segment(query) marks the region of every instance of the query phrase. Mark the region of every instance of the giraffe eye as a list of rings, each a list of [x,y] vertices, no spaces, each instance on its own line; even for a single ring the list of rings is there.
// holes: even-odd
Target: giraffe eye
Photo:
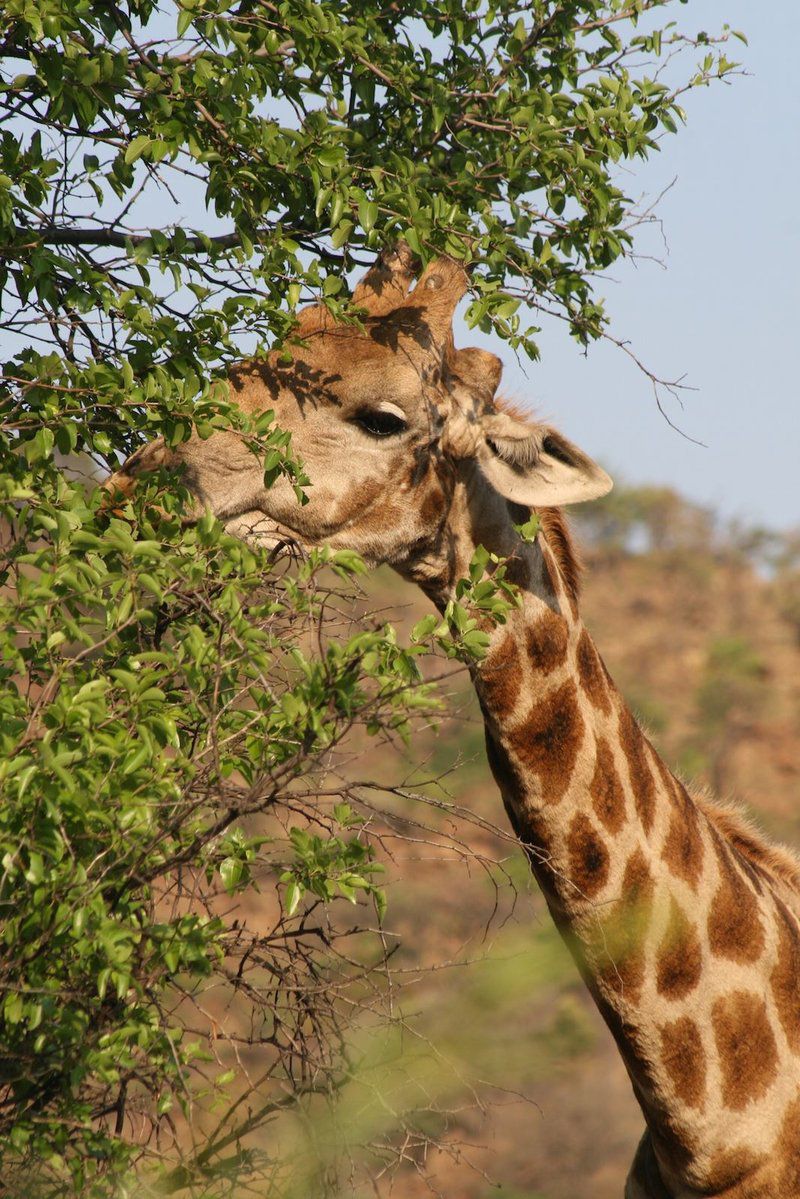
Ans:
[[[375,437],[389,437],[398,435],[406,431],[408,427],[407,421],[395,410],[388,410],[388,408],[362,408],[351,418],[352,422],[368,434]]]

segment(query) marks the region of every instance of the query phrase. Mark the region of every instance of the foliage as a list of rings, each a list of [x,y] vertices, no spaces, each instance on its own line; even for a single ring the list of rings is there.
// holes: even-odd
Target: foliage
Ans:
[[[789,531],[781,537],[772,539],[768,561],[775,575],[774,590],[782,614],[793,630],[796,640],[800,644],[800,530],[794,529]]]
[[[765,690],[764,682],[765,668],[758,654],[746,638],[736,635],[714,638],[709,645],[704,670],[695,694],[694,732],[683,748],[682,765],[689,774],[706,770],[716,794],[725,794],[728,788],[727,768],[730,747],[734,740],[756,720],[764,702]]]
[[[194,0],[160,13],[150,0],[112,6],[64,0],[9,0],[3,16],[4,110],[11,117],[0,142],[0,218],[5,246],[0,284],[19,305],[13,327],[48,326],[63,354],[16,367],[23,388],[32,376],[48,386],[27,396],[31,432],[45,419],[62,449],[87,446],[105,455],[111,430],[134,439],[144,424],[178,441],[195,419],[213,425],[221,395],[205,383],[208,365],[236,351],[236,336],[286,333],[290,306],[308,289],[338,311],[344,292],[342,273],[360,252],[401,234],[425,257],[440,250],[477,264],[469,321],[486,323],[533,354],[536,346],[516,315],[520,299],[562,314],[581,342],[599,335],[604,317],[591,280],[631,246],[635,209],[613,180],[614,163],[648,155],[683,118],[680,93],[731,72],[733,65],[704,32],[692,37],[659,18],[673,0],[537,0],[533,4],[416,0],[388,6],[295,0],[280,5]],[[686,47],[702,47],[701,62],[671,88],[658,68]],[[225,231],[191,227],[181,208],[190,197],[215,212]],[[53,405],[54,388],[68,388],[73,404]],[[171,222],[165,212],[173,187],[177,200]],[[92,408],[91,431],[81,419]]]
[[[489,645],[489,629],[505,622],[508,613],[519,601],[518,591],[506,579],[507,566],[505,561],[479,545],[470,563],[468,577],[461,579],[456,586],[455,597],[447,603],[441,622],[436,615],[430,614],[415,625],[412,634],[413,641],[418,644],[430,639],[446,656],[471,661],[483,657]]]
[[[685,557],[687,553],[707,554],[714,543],[714,523],[710,512],[689,502],[668,486],[628,486],[620,485],[607,495],[578,513],[578,520],[591,541],[607,550],[619,552],[650,552],[661,553],[678,551]]]
[[[705,673],[697,694],[698,708],[703,720],[704,732],[710,735],[718,734],[729,718],[733,709],[747,707],[763,673],[762,663],[747,640],[741,637],[726,637],[716,639],[709,648]]]
[[[88,1187],[96,1164],[124,1163],[134,1150],[111,1133],[122,1129],[128,1093],[145,1091],[157,1117],[184,1095],[187,1069],[199,1051],[175,1017],[170,992],[217,971],[231,935],[214,896],[242,891],[256,869],[274,880],[292,878],[318,895],[373,896],[381,913],[384,900],[371,878],[377,866],[345,806],[332,813],[343,834],[313,838],[301,827],[290,827],[289,841],[248,832],[247,820],[285,802],[292,780],[305,773],[359,720],[371,731],[402,729],[425,698],[414,657],[385,629],[361,631],[310,656],[300,645],[302,628],[319,621],[325,594],[314,587],[327,553],[307,561],[294,576],[268,582],[264,559],[205,519],[189,532],[157,508],[140,509],[138,528],[112,517],[103,531],[77,490],[64,488],[59,511],[41,501],[17,511],[5,548],[8,590],[3,605],[3,800],[0,830],[4,922],[0,975],[3,994],[2,1108],[4,1165],[19,1155],[47,1165],[56,1180],[65,1164],[79,1190]],[[205,912],[189,901],[202,879],[210,898]],[[299,898],[286,890],[286,914],[292,916]]]
[[[400,233],[426,258],[443,250],[475,266],[469,319],[535,356],[535,331],[520,324],[519,302],[562,315],[580,342],[602,334],[604,317],[591,281],[630,247],[636,213],[613,179],[614,163],[647,155],[682,118],[679,95],[733,69],[712,38],[658,21],[672,0],[567,0],[566,4],[409,0],[389,5],[309,0],[191,0],[158,9],[152,0],[7,0],[0,18],[0,298],[7,338],[0,384],[1,717],[0,1161],[6,1185],[52,1193],[109,1194],[136,1157],[163,1163],[168,1190],[212,1191],[253,1164],[239,1144],[248,1130],[310,1094],[334,1095],[346,1071],[346,988],[383,959],[380,951],[339,952],[335,918],[309,915],[338,897],[361,903],[363,921],[379,921],[383,901],[369,837],[336,787],[332,812],[318,801],[323,762],[356,724],[372,737],[407,734],[414,712],[429,706],[417,662],[432,640],[459,654],[480,654],[485,620],[501,618],[509,598],[476,567],[445,623],[420,629],[407,648],[379,621],[347,637],[327,638],[324,617],[340,600],[320,579],[324,567],[350,579],[360,568],[351,555],[316,555],[288,574],[263,553],[232,541],[209,518],[185,528],[178,480],[154,477],[123,510],[106,512],[89,484],[143,441],[160,434],[171,444],[233,426],[262,459],[267,482],[285,472],[301,497],[307,479],[271,413],[246,421],[222,380],[227,362],[287,338],[298,302],[313,295],[348,320],[346,273]],[[233,920],[229,903],[256,885],[285,903],[257,933]],[[213,996],[225,985],[249,1014],[227,1040],[218,1036]],[[656,68],[700,45],[701,64],[670,85]],[[257,1084],[241,1063],[248,1053],[262,1063]],[[192,1150],[188,1127],[204,1129],[205,1147]]]

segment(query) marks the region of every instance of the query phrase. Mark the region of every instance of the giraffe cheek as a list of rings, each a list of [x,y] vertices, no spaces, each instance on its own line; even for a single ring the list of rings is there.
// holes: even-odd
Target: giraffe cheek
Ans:
[[[427,489],[419,509],[420,515],[420,521],[423,529],[432,531],[440,526],[446,508],[444,492],[438,486],[432,486]]]

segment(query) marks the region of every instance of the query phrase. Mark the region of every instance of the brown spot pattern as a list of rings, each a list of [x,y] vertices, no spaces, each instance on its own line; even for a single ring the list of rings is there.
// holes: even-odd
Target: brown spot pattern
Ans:
[[[648,761],[648,742],[629,710],[623,706],[619,716],[619,737],[628,765],[634,802],[645,833],[649,833],[653,824],[656,800],[655,782]]]
[[[764,885],[762,877],[754,864],[745,857],[738,857],[737,864],[750,881],[755,891],[759,894],[764,894]]]
[[[525,785],[501,743],[487,726],[485,736],[488,763],[500,790],[506,812],[513,830],[522,845],[536,878],[545,890],[555,890],[556,875],[550,863],[551,857],[549,831],[541,813],[524,804]]]
[[[730,852],[715,835],[715,843],[719,865],[721,880],[712,900],[708,918],[709,945],[712,953],[719,957],[742,963],[753,962],[759,958],[764,948],[764,931],[759,914],[756,896],[742,872],[737,869]]]
[[[567,850],[569,861],[569,879],[582,897],[593,898],[601,891],[608,879],[609,867],[609,854],[598,832],[587,815],[579,812],[572,819],[567,838]]]
[[[764,1161],[763,1155],[756,1155],[750,1148],[739,1146],[733,1149],[724,1151],[712,1159],[707,1170],[706,1185],[716,1193],[728,1193],[738,1183],[756,1170]],[[767,1199],[767,1195],[762,1189],[757,1192],[748,1190],[747,1194],[755,1199]]]
[[[740,990],[717,999],[712,1008],[712,1023],[722,1076],[722,1096],[724,1104],[733,1111],[741,1111],[750,1103],[762,1097],[777,1075],[778,1056],[774,1035],[770,1026],[764,1001],[756,994]]]
[[[546,895],[554,895],[563,891],[563,873],[561,869],[554,867],[549,828],[541,812],[526,810],[517,815],[518,836],[529,862],[532,872]]]
[[[702,966],[702,950],[696,926],[689,920],[674,897],[671,902],[668,925],[658,950],[656,959],[657,991],[672,1001],[681,998],[690,992],[699,982]]]
[[[523,766],[536,773],[540,781],[544,802],[559,803],[569,787],[584,732],[584,722],[578,707],[575,683],[569,678],[533,707],[525,720],[513,734],[514,751]]]
[[[662,857],[672,873],[681,878],[696,890],[702,875],[704,851],[698,812],[687,792],[676,780],[671,780],[674,784],[674,798],[668,831],[662,851]]]
[[[689,1107],[701,1109],[705,1103],[706,1081],[706,1059],[699,1030],[695,1022],[686,1015],[663,1026],[661,1030],[661,1054],[663,1065],[678,1098]]]
[[[683,786],[671,771],[657,752],[649,745],[650,752],[665,792],[680,806],[689,799],[688,794]]]
[[[777,961],[771,976],[771,986],[777,1014],[791,1049],[794,1053],[800,1053],[800,938],[797,923],[783,906],[778,906],[778,946]]]
[[[553,613],[549,608],[534,625],[526,629],[526,649],[533,666],[544,674],[549,674],[564,662],[567,653],[568,637],[568,627],[564,618]]]
[[[481,674],[482,689],[493,716],[501,721],[509,717],[513,711],[519,697],[522,680],[522,658],[514,637],[510,632],[506,632],[483,666]]]
[[[644,979],[645,965],[645,943],[652,916],[654,885],[648,863],[641,850],[637,848],[628,859],[622,881],[622,898],[598,931],[595,949],[599,960],[604,962],[600,972],[601,979],[610,990],[635,999]]]
[[[780,1164],[778,1181],[774,1194],[788,1197],[800,1195],[800,1095],[798,1095],[787,1110],[777,1145],[775,1155]]]
[[[577,667],[582,687],[594,707],[607,714],[611,712],[611,707],[605,672],[597,652],[587,631],[583,629],[581,633],[577,648]]]
[[[599,737],[596,744],[596,761],[594,774],[589,789],[594,810],[598,818],[607,830],[613,834],[618,833],[624,825],[626,817],[625,796],[621,781],[617,772],[612,751],[604,738]]]

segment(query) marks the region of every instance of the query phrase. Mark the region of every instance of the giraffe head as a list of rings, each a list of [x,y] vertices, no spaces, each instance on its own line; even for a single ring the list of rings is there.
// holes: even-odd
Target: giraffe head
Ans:
[[[238,404],[252,415],[272,408],[278,425],[287,431],[311,481],[305,505],[298,502],[289,481],[280,477],[269,490],[264,488],[262,466],[234,432],[221,432],[204,441],[194,437],[173,451],[156,441],[136,452],[105,485],[128,492],[137,473],[161,465],[180,467],[200,511],[209,507],[233,534],[270,540],[287,533],[306,545],[322,544],[356,550],[370,563],[387,562],[405,573],[440,541],[459,480],[507,512],[507,500],[526,507],[559,505],[600,496],[612,486],[607,474],[551,427],[526,421],[495,405],[495,394],[501,375],[501,360],[481,348],[454,348],[451,319],[468,283],[463,269],[448,257],[432,261],[414,286],[414,259],[407,245],[382,254],[355,290],[354,301],[367,312],[362,329],[333,322],[323,306],[303,310],[289,363],[278,353],[234,367],[229,380]]]

